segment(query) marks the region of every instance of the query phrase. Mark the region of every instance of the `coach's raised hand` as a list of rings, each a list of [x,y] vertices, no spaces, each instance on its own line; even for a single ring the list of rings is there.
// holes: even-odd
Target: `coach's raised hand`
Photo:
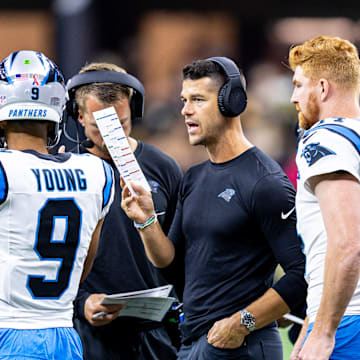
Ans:
[[[142,186],[131,183],[131,187],[135,191],[136,195],[132,195],[128,186],[124,181],[121,177],[122,197],[121,205],[128,217],[134,221],[134,225],[137,229],[143,242],[147,257],[153,264],[155,266],[160,268],[168,266],[174,258],[175,254],[175,250],[173,245],[169,238],[167,238],[157,220],[152,198],[151,193],[146,191]]]
[[[138,224],[142,224],[144,223],[155,214],[153,202],[152,198],[151,193],[147,191],[140,185],[131,182],[131,186],[137,195],[133,195],[130,190],[128,185],[126,185],[124,180],[121,176],[122,198],[121,206],[123,210],[124,210],[128,217]]]

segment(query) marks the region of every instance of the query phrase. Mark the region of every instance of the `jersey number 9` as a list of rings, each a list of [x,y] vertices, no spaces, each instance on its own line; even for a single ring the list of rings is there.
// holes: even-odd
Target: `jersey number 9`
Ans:
[[[76,252],[80,239],[81,212],[73,199],[52,199],[47,201],[44,207],[40,210],[38,220],[36,241],[35,242],[35,250],[41,260],[54,260],[60,262],[58,272],[55,280],[46,280],[45,276],[33,275],[28,275],[28,288],[34,298],[38,298],[43,299],[48,298],[59,298],[68,287],[75,259]],[[64,239],[60,241],[53,240],[53,235],[55,219],[60,217],[66,219],[66,226]]]

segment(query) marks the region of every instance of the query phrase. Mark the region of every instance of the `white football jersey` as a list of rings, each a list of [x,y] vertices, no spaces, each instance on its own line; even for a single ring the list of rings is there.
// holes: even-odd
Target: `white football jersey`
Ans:
[[[308,291],[307,302],[308,306],[307,313],[310,323],[314,322],[320,303],[323,290],[325,257],[327,246],[327,236],[318,201],[310,189],[308,182],[309,178],[318,175],[340,171],[345,171],[351,174],[360,181],[360,120],[345,118],[328,118],[317,123],[305,133],[299,143],[296,160],[298,172],[296,203],[297,215],[297,230],[303,241],[306,258],[306,270],[305,277],[308,283]],[[360,315],[360,281],[344,315]]]
[[[112,168],[96,156],[85,154],[80,155],[67,153],[56,155],[42,155],[32,151],[0,150],[0,328],[35,329],[61,327],[72,327],[73,301],[77,293],[80,279],[93,232],[99,220],[105,216],[112,202],[114,189]]]

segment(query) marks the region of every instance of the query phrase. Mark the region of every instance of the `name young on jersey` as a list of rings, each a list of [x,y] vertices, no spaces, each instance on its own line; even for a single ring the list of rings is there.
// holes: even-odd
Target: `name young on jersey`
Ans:
[[[60,191],[85,191],[87,188],[87,180],[82,169],[46,169],[31,168],[32,173],[35,177],[37,185],[37,192],[46,191],[51,192],[55,190]]]

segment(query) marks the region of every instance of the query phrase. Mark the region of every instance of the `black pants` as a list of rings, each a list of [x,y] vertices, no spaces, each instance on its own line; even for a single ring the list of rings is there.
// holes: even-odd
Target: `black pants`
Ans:
[[[166,331],[163,326],[141,331],[134,331],[128,328],[118,328],[112,327],[111,331],[102,331],[101,327],[95,327],[86,322],[75,319],[74,325],[79,334],[83,344],[84,360],[174,360],[177,358],[176,353],[176,349],[172,346],[171,341]]]
[[[207,334],[202,335],[200,338],[187,345],[184,345],[180,348],[178,360],[216,360],[220,359],[237,360],[283,360],[282,343],[278,330],[276,326],[271,326],[253,332],[246,336],[243,345],[235,349],[228,349],[216,348],[207,342]]]

